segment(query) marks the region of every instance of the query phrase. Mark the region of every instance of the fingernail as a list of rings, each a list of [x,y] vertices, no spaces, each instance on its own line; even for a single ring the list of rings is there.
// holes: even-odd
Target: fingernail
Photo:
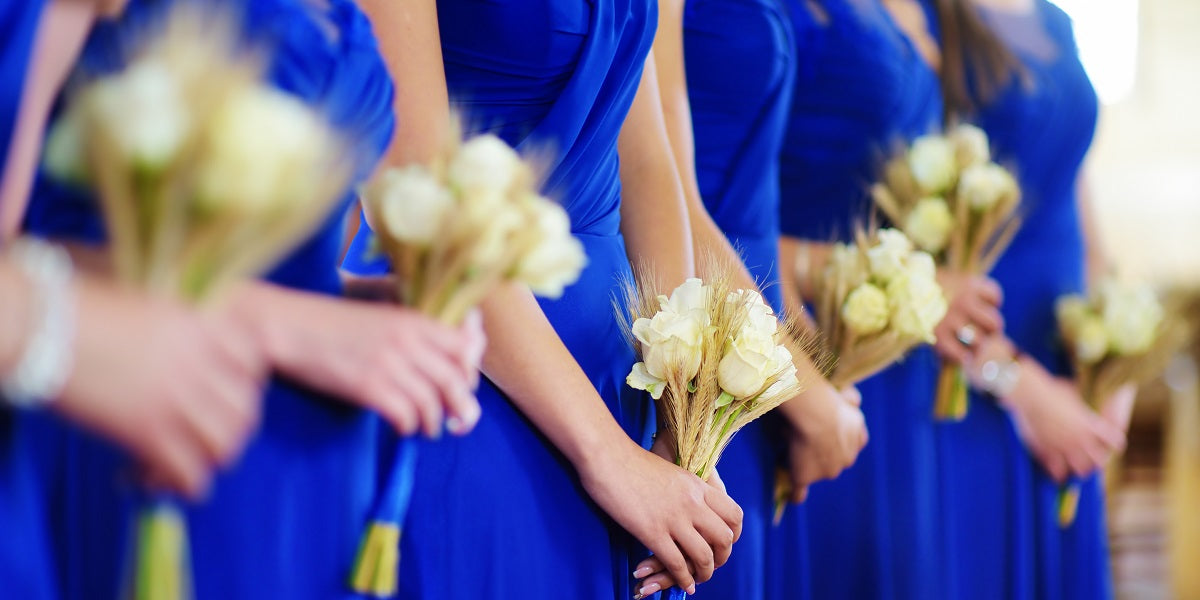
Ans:
[[[651,567],[646,566],[638,569],[633,572],[633,576],[637,579],[643,578],[650,574],[652,571]]]
[[[446,429],[451,433],[457,435],[462,433],[465,429],[465,424],[460,418],[451,416],[446,421]]]
[[[465,425],[473,426],[478,423],[478,422],[481,417],[481,408],[477,401],[469,405],[462,418]]]
[[[635,600],[639,600],[657,592],[660,591],[661,587],[659,583],[651,583],[641,588],[634,597]]]
[[[695,584],[691,584],[686,590],[689,595],[694,595],[696,591],[696,587]],[[654,585],[658,585],[656,584],[651,584]]]

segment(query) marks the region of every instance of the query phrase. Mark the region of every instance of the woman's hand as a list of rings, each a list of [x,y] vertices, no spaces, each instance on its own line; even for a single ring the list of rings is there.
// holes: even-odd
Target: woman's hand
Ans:
[[[806,498],[808,487],[818,481],[836,478],[841,472],[853,464],[869,438],[861,408],[861,397],[855,387],[839,391],[825,382],[821,382],[779,408],[790,425],[787,435],[789,468],[792,485],[791,502],[801,502]]]
[[[994,280],[980,276],[968,276],[941,268],[938,273],[938,279],[949,302],[949,311],[935,330],[936,339],[935,350],[946,360],[959,364],[967,362],[972,356],[972,344],[1003,331],[1004,322],[999,310],[1002,300],[1002,290]]]
[[[656,555],[674,582],[690,593],[694,593],[696,583],[710,580],[715,568],[727,560],[733,544],[741,534],[742,510],[723,490],[678,467],[655,453],[646,451],[626,439],[619,449],[598,453],[580,469],[583,486],[596,503]],[[666,451],[658,444],[658,452]]]
[[[358,302],[290,291],[261,283],[239,290],[237,301],[244,322],[258,332],[277,371],[311,388],[379,413],[403,436],[422,430],[428,437],[440,436],[444,422],[450,433],[465,434],[473,428],[480,416],[480,407],[472,392],[478,380],[478,365],[485,343],[479,315],[473,313],[459,329],[444,326],[411,310],[393,305]]]
[[[1042,467],[1057,481],[1063,482],[1072,475],[1086,476],[1102,468],[1112,455],[1125,447],[1125,436],[1121,430],[1087,406],[1072,381],[1052,375],[1034,360],[1023,358],[1019,360],[1020,375],[1015,387],[1000,403],[1010,411],[1020,437]],[[984,341],[978,350],[981,363],[986,357],[1011,356],[1010,342],[990,339]],[[977,381],[980,369],[970,364],[967,374]]]
[[[266,375],[266,358],[252,336],[223,311],[200,313],[176,304],[82,279],[77,287],[79,312],[73,371],[62,394],[52,406],[61,415],[129,450],[146,468],[153,481],[193,498],[204,495],[214,469],[234,462],[259,421],[262,384]]]

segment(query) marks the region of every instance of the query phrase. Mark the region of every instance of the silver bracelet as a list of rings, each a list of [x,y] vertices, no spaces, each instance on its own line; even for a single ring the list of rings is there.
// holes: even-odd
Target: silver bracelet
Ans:
[[[73,269],[69,254],[60,247],[34,240],[21,239],[12,246],[8,255],[31,281],[30,290],[35,311],[32,332],[12,371],[0,379],[0,398],[12,405],[20,407],[33,407],[48,403],[60,394],[71,370],[72,350],[75,333],[76,308],[72,285]]]
[[[1020,380],[1020,366],[1018,362],[1010,357],[1001,361],[993,359],[986,361],[980,367],[981,389],[994,397],[1002,399],[1008,397],[1016,388]]]

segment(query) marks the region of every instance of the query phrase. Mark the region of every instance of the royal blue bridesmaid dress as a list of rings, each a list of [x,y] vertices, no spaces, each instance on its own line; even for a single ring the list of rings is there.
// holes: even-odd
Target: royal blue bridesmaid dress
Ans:
[[[1004,289],[1003,313],[1009,337],[1024,351],[1056,374],[1067,375],[1070,369],[1056,337],[1054,305],[1057,296],[1084,290],[1084,246],[1076,199],[1076,183],[1095,130],[1098,107],[1097,97],[1079,60],[1069,17],[1050,2],[1039,0],[1029,13],[1014,13],[981,9],[983,18],[1018,57],[1024,71],[995,98],[965,120],[977,123],[989,134],[995,159],[1015,170],[1023,191],[1022,228],[992,274]],[[951,531],[953,597],[976,599],[1099,599],[1112,597],[1102,485],[1099,476],[1085,480],[1077,517],[1072,527],[1061,530],[1057,522],[1057,485],[1033,461],[1017,436],[1006,413],[988,398],[976,397],[964,422],[945,426],[942,452],[948,502],[945,512]]]
[[[848,241],[856,224],[868,223],[871,210],[868,187],[878,179],[884,160],[914,137],[937,129],[943,114],[938,78],[878,0],[830,0],[816,3],[788,0],[797,42],[798,71],[780,163],[782,234],[814,242]],[[928,349],[917,349],[901,363],[859,384],[870,441],[854,465],[835,480],[813,485],[807,502],[808,532],[797,531],[786,515],[772,543],[783,565],[771,574],[777,599],[796,598],[806,582],[798,581],[792,566],[807,560],[813,598],[938,598],[944,591],[940,562],[944,545],[938,511],[938,473],[932,408],[936,362]]]
[[[559,299],[539,301],[548,319],[618,421],[633,439],[648,443],[647,428],[653,425],[650,401],[624,384],[635,357],[622,334],[612,305],[632,271],[619,225],[621,192],[616,145],[620,129],[634,96],[655,31],[656,9],[650,0],[604,0],[599,2],[439,0],[438,15],[447,83],[453,107],[462,114],[469,134],[493,132],[519,150],[540,159],[545,169],[544,192],[566,206],[574,233],[585,246],[589,262],[578,281]],[[463,437],[420,442],[414,467],[411,505],[403,522],[398,597],[409,599],[518,599],[553,592],[574,599],[626,599],[632,595],[632,539],[588,498],[572,465],[493,383],[485,379],[477,393],[484,415],[474,431]],[[364,227],[347,257],[346,268],[359,273],[381,273],[387,266],[366,256],[370,232]]]
[[[250,599],[279,598],[325,600],[348,595],[347,579],[375,488],[377,418],[364,411],[277,377],[265,391],[261,428],[235,466],[216,477],[208,500],[186,507],[195,599]],[[313,3],[296,0],[263,0],[250,3],[227,3],[244,18],[243,37],[267,49],[269,79],[275,86],[317,107],[354,144],[351,150],[359,181],[368,174],[390,140],[393,125],[392,85],[367,19],[350,0]],[[64,430],[63,465],[51,489],[63,593],[72,598],[117,597],[132,552],[131,517],[139,496],[134,465],[118,450],[82,431]],[[342,217],[350,198],[348,193],[322,226],[267,277],[272,283],[308,293],[335,295],[340,293],[339,261],[343,237]],[[93,197],[43,179],[40,183],[26,227],[40,234],[97,241],[104,235]],[[83,69],[101,73],[122,64],[128,43],[159,19],[170,2],[133,0],[121,22],[97,26],[84,50]]]
[[[783,309],[778,282],[779,156],[795,72],[795,45],[787,12],[780,0],[688,0],[683,11],[685,62],[694,136],[696,173],[701,196],[711,216],[740,253],[770,304],[777,310]],[[775,471],[782,450],[778,424],[772,417],[754,422],[740,431],[725,451],[718,468],[732,498],[743,508],[743,531],[728,562],[708,582],[697,587],[696,598],[752,600],[770,598],[766,591],[767,537],[772,524]]]
[[[0,398],[0,591],[12,597],[36,600],[57,598],[49,544],[49,532],[39,480],[41,475],[35,456],[38,450],[35,438],[37,429],[30,427],[30,415],[5,405]],[[7,161],[10,154],[26,79],[33,56],[33,48],[44,2],[37,0],[29,2],[9,2],[0,7],[0,169]]]

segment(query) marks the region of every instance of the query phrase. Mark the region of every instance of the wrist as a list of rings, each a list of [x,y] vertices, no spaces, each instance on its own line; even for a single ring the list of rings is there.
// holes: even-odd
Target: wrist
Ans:
[[[581,434],[573,437],[560,448],[582,478],[594,480],[601,479],[614,470],[623,470],[631,461],[632,453],[646,451],[636,443],[613,421],[611,428],[583,428]]]
[[[0,397],[17,406],[32,406],[47,403],[58,396],[65,385],[72,366],[78,308],[73,270],[70,258],[62,248],[34,240],[23,240],[14,245],[8,254],[13,270],[8,273],[14,284],[8,287],[15,292],[11,311],[19,320],[15,328],[7,330],[14,333],[4,346],[0,374]]]
[[[284,320],[278,316],[289,310],[288,293],[272,285],[259,282],[249,282],[240,285],[231,295],[230,309],[232,316],[240,327],[249,332],[272,366],[283,368],[294,363],[297,355],[296,349],[303,347],[303,340],[292,339],[295,333],[295,328],[281,326]]]

